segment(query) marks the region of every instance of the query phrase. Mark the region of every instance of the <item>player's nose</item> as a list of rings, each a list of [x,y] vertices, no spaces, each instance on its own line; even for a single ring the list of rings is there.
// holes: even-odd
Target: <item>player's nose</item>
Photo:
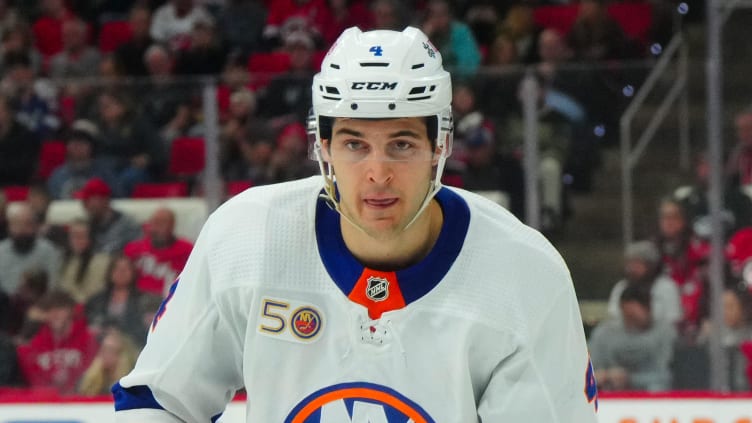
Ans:
[[[385,157],[381,157],[374,160],[368,160],[367,168],[366,172],[369,180],[375,183],[382,184],[390,182],[393,177],[393,169],[390,162]]]

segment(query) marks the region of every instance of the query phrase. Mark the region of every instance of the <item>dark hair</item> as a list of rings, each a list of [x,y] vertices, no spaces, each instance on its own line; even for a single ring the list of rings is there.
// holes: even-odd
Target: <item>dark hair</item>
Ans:
[[[76,306],[76,302],[70,294],[60,289],[53,289],[42,297],[39,301],[38,304],[40,308],[46,311],[55,308],[73,308]]]
[[[90,244],[80,255],[80,260],[77,267],[74,281],[77,286],[81,286],[90,264],[92,258],[94,254],[93,247],[93,241],[91,233],[91,225],[86,219],[78,218],[72,221],[68,228],[70,231],[70,226],[76,225],[80,225],[87,228]],[[74,254],[68,243],[65,249],[64,263],[67,263],[74,258]]]
[[[651,303],[651,293],[650,288],[639,284],[628,284],[622,293],[620,297],[620,304],[631,301],[636,302],[640,304],[645,308],[650,309]]]

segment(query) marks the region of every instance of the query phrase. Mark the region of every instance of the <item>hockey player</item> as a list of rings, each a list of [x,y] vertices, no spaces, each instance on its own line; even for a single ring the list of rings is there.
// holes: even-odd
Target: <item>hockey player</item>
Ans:
[[[209,217],[183,272],[155,317],[147,343],[134,370],[113,387],[117,422],[215,422],[238,388],[247,390],[247,422],[415,422],[502,422],[595,423],[596,390],[575,293],[565,263],[546,239],[494,203],[470,192],[442,187],[439,181],[452,145],[451,84],[438,52],[421,31],[410,27],[401,32],[346,30],[330,50],[313,82],[313,107],[309,127],[315,138],[312,146],[324,176],[250,189],[225,203]]]

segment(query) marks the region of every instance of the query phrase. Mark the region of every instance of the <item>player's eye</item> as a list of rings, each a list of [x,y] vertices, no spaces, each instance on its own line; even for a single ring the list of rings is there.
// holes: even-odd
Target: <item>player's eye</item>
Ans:
[[[364,143],[360,141],[356,140],[348,140],[344,142],[344,144],[345,148],[349,151],[354,151],[352,152],[360,151],[364,150],[366,147]]]
[[[400,140],[395,142],[394,141],[394,146],[395,150],[402,151],[406,151],[412,149],[414,146],[414,144],[408,141],[404,141]]]

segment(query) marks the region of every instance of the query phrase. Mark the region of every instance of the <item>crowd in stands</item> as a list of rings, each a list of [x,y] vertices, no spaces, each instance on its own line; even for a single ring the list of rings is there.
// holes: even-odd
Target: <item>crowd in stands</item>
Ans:
[[[538,83],[541,201],[544,230],[556,230],[569,214],[568,190],[589,191],[601,146],[614,141],[617,118],[625,101],[620,82],[628,76],[615,62],[651,58],[650,45],[667,42],[665,6],[660,0],[623,2],[604,0],[508,2],[427,0],[129,0],[91,2],[80,0],[0,1],[0,356],[0,386],[27,387],[66,394],[105,395],[112,383],[131,368],[157,309],[187,259],[192,243],[174,234],[175,212],[162,207],[142,226],[110,205],[113,198],[200,195],[207,132],[201,88],[206,80],[216,84],[219,127],[218,163],[228,195],[254,185],[274,183],[315,174],[318,168],[308,158],[308,142],[304,124],[311,102],[311,81],[325,53],[342,30],[355,24],[362,29],[400,29],[412,24],[427,32],[454,77],[455,151],[445,171],[445,184],[502,195],[495,198],[520,217],[524,216],[523,121],[518,95],[525,69],[531,70]],[[697,186],[684,187],[661,204],[655,239],[636,243],[627,250],[624,280],[616,283],[609,302],[610,319],[591,334],[592,356],[604,389],[667,389],[677,386],[672,358],[683,351],[703,350],[711,330],[721,330],[734,362],[734,389],[749,389],[743,344],[752,338],[752,314],[748,289],[738,289],[752,274],[746,263],[752,251],[749,197],[741,191],[752,174],[752,113],[738,118],[740,144],[729,160],[729,211],[735,219],[728,229],[730,259],[727,326],[717,329],[707,324],[707,237],[701,218],[707,214],[706,183],[699,159]],[[81,201],[86,218],[52,226],[44,220],[48,206],[52,200]]]
[[[752,149],[752,108],[738,111],[735,121],[737,140],[726,163],[723,184],[725,193],[720,216],[722,235],[725,245],[723,259],[723,323],[717,328],[710,315],[710,276],[709,272],[711,227],[709,205],[709,166],[706,154],[700,151],[695,162],[694,179],[690,184],[681,186],[662,199],[658,205],[654,236],[635,242],[627,247],[624,259],[624,278],[613,285],[608,302],[608,318],[597,325],[589,337],[590,351],[600,389],[617,390],[629,389],[655,391],[674,389],[709,389],[710,355],[709,346],[711,338],[718,337],[728,361],[728,390],[748,393],[752,388],[752,213],[752,196],[748,195],[749,182],[745,180],[752,162],[747,157]]]

